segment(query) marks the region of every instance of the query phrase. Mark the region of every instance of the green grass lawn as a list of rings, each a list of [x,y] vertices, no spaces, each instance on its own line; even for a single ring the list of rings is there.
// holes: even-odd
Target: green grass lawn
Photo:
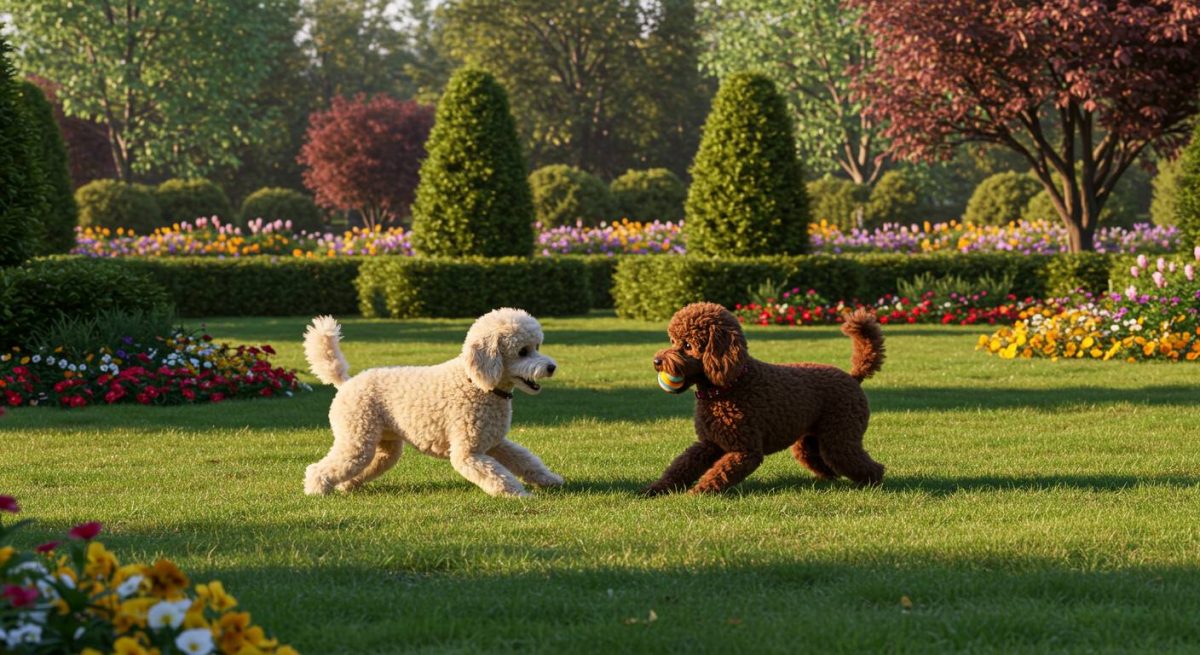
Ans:
[[[875,412],[865,445],[889,470],[883,488],[862,490],[843,482],[817,482],[786,453],[776,455],[733,493],[717,497],[674,496],[648,500],[636,496],[691,439],[691,394],[672,398],[657,389],[649,359],[665,340],[663,325],[594,317],[545,321],[546,352],[558,360],[559,372],[538,398],[517,394],[512,435],[567,478],[567,486],[524,501],[491,499],[453,472],[448,462],[409,452],[395,470],[356,494],[314,498],[302,495],[303,468],[328,450],[328,387],[297,398],[174,408],[22,409],[0,418],[0,492],[16,495],[36,525],[21,538],[29,546],[92,518],[105,524],[104,541],[126,559],[173,558],[197,579],[220,578],[262,625],[306,653],[427,652],[1107,652],[1200,650],[1200,389],[1195,365],[1004,361],[972,351],[981,328],[888,327],[888,365],[866,387]],[[346,321],[344,349],[354,369],[400,363],[434,363],[455,355],[469,321]],[[834,328],[754,328],[748,331],[752,354],[769,361],[813,360],[848,366],[851,343]],[[221,339],[274,344],[283,365],[300,367],[303,319],[210,319],[209,330]]]

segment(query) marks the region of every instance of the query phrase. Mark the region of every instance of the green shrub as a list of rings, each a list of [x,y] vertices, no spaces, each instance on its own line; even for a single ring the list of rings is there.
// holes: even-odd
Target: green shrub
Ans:
[[[770,254],[796,254],[807,250],[809,210],[801,166],[797,159],[791,118],[783,98],[768,77],[752,74],[734,74],[722,82],[705,125],[702,140],[691,171],[693,180],[689,189],[685,209],[688,250],[695,255],[746,256]]]
[[[52,351],[58,348],[71,355],[83,355],[96,352],[104,347],[119,348],[127,338],[135,343],[152,344],[157,338],[168,337],[178,325],[173,307],[168,304],[153,308],[128,310],[121,308],[101,311],[91,316],[64,316],[33,337],[28,346]]]
[[[1106,200],[1099,217],[1100,226],[1129,228],[1138,223],[1150,220],[1150,208],[1151,200],[1149,192],[1151,181],[1148,174],[1139,166],[1133,166],[1126,170]],[[1021,216],[1027,220],[1037,220],[1042,219],[1056,221],[1061,220],[1048,191],[1039,184],[1040,191],[1030,199]],[[1056,174],[1055,179],[1057,185],[1059,179]]]
[[[1056,222],[1061,220],[1049,193],[1044,189],[1031,197],[1021,215],[1022,219],[1031,221],[1044,220]]]
[[[684,217],[684,204],[687,194],[687,188],[677,175],[665,168],[656,168],[645,170],[629,170],[611,183],[610,188],[616,205],[618,217],[638,221],[678,221]]]
[[[133,270],[116,261],[69,257],[34,260],[20,267],[0,270],[0,348],[31,345],[46,330],[62,319],[83,319],[114,311],[156,311],[168,304],[170,299],[163,288],[150,276]]]
[[[846,231],[860,226],[865,217],[865,204],[869,191],[866,187],[856,184],[849,180],[826,175],[820,179],[808,182],[806,186],[812,209],[811,214],[814,222],[823,220]]]
[[[965,222],[977,225],[1006,225],[1021,218],[1032,198],[1042,191],[1041,183],[1029,175],[1012,171],[1007,171],[987,177],[976,188],[969,201],[963,218]]]
[[[181,317],[226,316],[301,316],[321,314],[356,314],[358,306],[357,293],[354,284],[362,259],[354,257],[319,258],[257,257],[220,259],[211,257],[123,258],[115,261],[127,269],[151,278],[164,287]]]
[[[1182,245],[1189,249],[1195,245],[1200,245],[1200,122],[1193,133],[1191,141],[1183,150],[1179,160],[1179,169],[1176,181],[1176,215],[1175,224],[1179,227],[1182,238]]]
[[[894,169],[883,174],[870,192],[864,213],[864,227],[871,229],[877,228],[886,223],[906,224],[925,220],[923,209],[926,204],[924,200],[925,190],[921,177],[916,171],[906,169]]]
[[[361,312],[364,316],[402,318],[425,317],[474,317],[499,307],[517,307],[539,316],[569,315],[586,313],[590,307],[588,270],[580,260],[572,258],[472,258],[455,260],[413,257],[378,257],[364,261],[357,284]]]
[[[46,211],[41,220],[41,237],[38,249],[39,254],[66,253],[75,245],[75,228],[78,222],[78,210],[75,202],[66,149],[50,103],[41,90],[31,82],[25,81],[20,84],[21,94],[32,135],[36,145],[34,153],[44,177],[46,196]]]
[[[1178,213],[1177,203],[1178,195],[1178,179],[1180,168],[1180,160],[1176,158],[1168,161],[1158,161],[1158,171],[1153,180],[1152,201],[1150,211],[1151,221],[1157,225],[1175,225]]]
[[[505,91],[492,75],[477,69],[463,68],[452,76],[438,105],[434,125],[426,146],[428,155],[422,164],[415,202],[412,208],[414,247],[420,254],[439,256],[528,256],[532,254],[534,241],[532,197],[527,179],[525,162]]]
[[[561,164],[545,166],[534,171],[528,179],[532,195],[535,217],[544,226],[551,227],[573,225],[580,221],[585,225],[594,226],[603,221],[611,220],[617,212],[612,196],[607,185],[597,176],[577,168]]]
[[[9,46],[0,31],[0,268],[20,264],[34,254],[42,234],[41,218],[47,211],[45,180],[36,155],[36,146],[23,103],[13,78],[13,71],[8,60]]]
[[[580,260],[586,268],[589,282],[591,307],[598,309],[611,309],[614,305],[612,293],[613,289],[613,280],[618,263],[625,256],[593,255],[569,255],[565,258]]]
[[[174,223],[189,222],[201,217],[210,218],[215,216],[226,222],[233,222],[235,217],[229,200],[224,191],[216,184],[208,180],[199,178],[171,179],[160,184],[155,190],[155,198],[161,210],[163,223],[169,225]]]
[[[1005,274],[997,277],[987,274],[977,279],[970,280],[956,275],[938,277],[928,272],[909,279],[900,279],[896,281],[897,294],[902,297],[914,300],[922,298],[930,293],[930,300],[936,307],[965,296],[979,295],[978,305],[982,306],[997,307],[1005,303],[1014,286],[1014,280],[1012,274]]]
[[[76,190],[75,197],[79,210],[79,225],[85,227],[134,230],[137,234],[150,234],[157,228],[165,225],[162,219],[162,213],[153,193],[149,187],[109,179],[92,181]]]
[[[1110,284],[1110,279],[1115,271],[1114,269],[1121,259],[1116,256],[1089,252],[1087,253],[1067,253],[1054,256],[1049,262],[1045,274],[1045,295],[1055,297],[1064,296],[1081,289],[1094,294],[1108,291]]]
[[[294,231],[320,232],[325,230],[326,226],[322,220],[320,212],[312,198],[302,193],[287,188],[270,187],[262,188],[247,196],[242,205],[240,215],[240,223],[244,228],[251,220],[260,219],[266,222],[280,220],[291,221]]]

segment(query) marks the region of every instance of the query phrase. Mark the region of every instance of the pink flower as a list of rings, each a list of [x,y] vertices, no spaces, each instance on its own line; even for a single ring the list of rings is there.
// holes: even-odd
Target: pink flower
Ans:
[[[1200,246],[1196,246],[1194,250],[1194,258],[1198,261],[1200,261]]]
[[[1148,265],[1148,261],[1145,255],[1139,255],[1136,260],[1138,267],[1145,269]]]
[[[1135,265],[1136,266],[1131,266],[1130,271],[1131,276],[1138,279],[1140,272],[1140,267]]]
[[[23,587],[9,584],[5,586],[0,596],[8,599],[13,607],[16,608],[34,604],[38,597],[37,589],[33,587]]]
[[[1131,285],[1125,290],[1125,294],[1128,299],[1132,301],[1137,299],[1138,295],[1136,287]]]
[[[0,511],[12,513],[19,513],[20,509],[17,501],[14,497],[5,495],[0,495]]]
[[[50,541],[40,545],[35,548],[36,552],[43,554],[53,552],[57,547],[61,543],[58,541]]]
[[[1155,271],[1152,276],[1152,278],[1157,288],[1161,289],[1166,286],[1166,281],[1164,276],[1160,271]]]
[[[93,521],[81,524],[74,527],[69,531],[68,536],[73,539],[84,540],[89,540],[94,538],[101,532],[101,523]]]
[[[1193,281],[1195,278],[1195,266],[1189,264],[1184,267],[1184,272],[1185,276],[1188,281]]]
[[[1166,267],[1166,263],[1164,258],[1161,257],[1157,259],[1156,265],[1159,272],[1163,272]]]

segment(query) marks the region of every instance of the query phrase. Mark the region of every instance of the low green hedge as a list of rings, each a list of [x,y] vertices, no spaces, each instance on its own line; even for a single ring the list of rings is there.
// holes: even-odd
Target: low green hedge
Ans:
[[[966,279],[1012,274],[1015,295],[1041,297],[1080,287],[1095,291],[1107,290],[1109,277],[1121,257],[1090,254],[1045,256],[998,253],[965,254],[856,254],[717,259],[685,256],[622,257],[617,267],[612,291],[618,316],[650,320],[665,320],[686,303],[704,300],[731,306],[746,301],[748,290],[768,281],[787,286],[814,289],[829,300],[854,299],[872,302],[889,293],[896,293],[898,279],[909,279],[928,273],[936,277],[957,276]]]
[[[597,309],[610,309],[614,307],[614,302],[612,294],[613,286],[613,280],[619,261],[626,256],[616,255],[575,255],[564,257],[568,259],[578,259],[586,267],[589,281],[591,303],[591,307]]]
[[[481,259],[453,259],[394,257],[376,257],[363,262],[357,284],[361,314],[368,317],[412,318],[417,317],[474,317],[501,306],[518,307],[540,316],[585,314],[591,307],[589,269],[580,258],[556,257]]]

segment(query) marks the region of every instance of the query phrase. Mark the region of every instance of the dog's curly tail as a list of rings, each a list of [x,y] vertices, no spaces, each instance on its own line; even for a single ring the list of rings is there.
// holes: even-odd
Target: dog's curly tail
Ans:
[[[847,316],[841,328],[842,332],[852,339],[853,345],[851,376],[860,382],[881,370],[885,357],[884,338],[879,324],[874,314],[866,309],[860,309]]]
[[[304,336],[304,351],[311,371],[321,382],[339,387],[349,379],[349,366],[342,353],[339,346],[341,338],[341,325],[331,316],[320,316],[313,319]]]

